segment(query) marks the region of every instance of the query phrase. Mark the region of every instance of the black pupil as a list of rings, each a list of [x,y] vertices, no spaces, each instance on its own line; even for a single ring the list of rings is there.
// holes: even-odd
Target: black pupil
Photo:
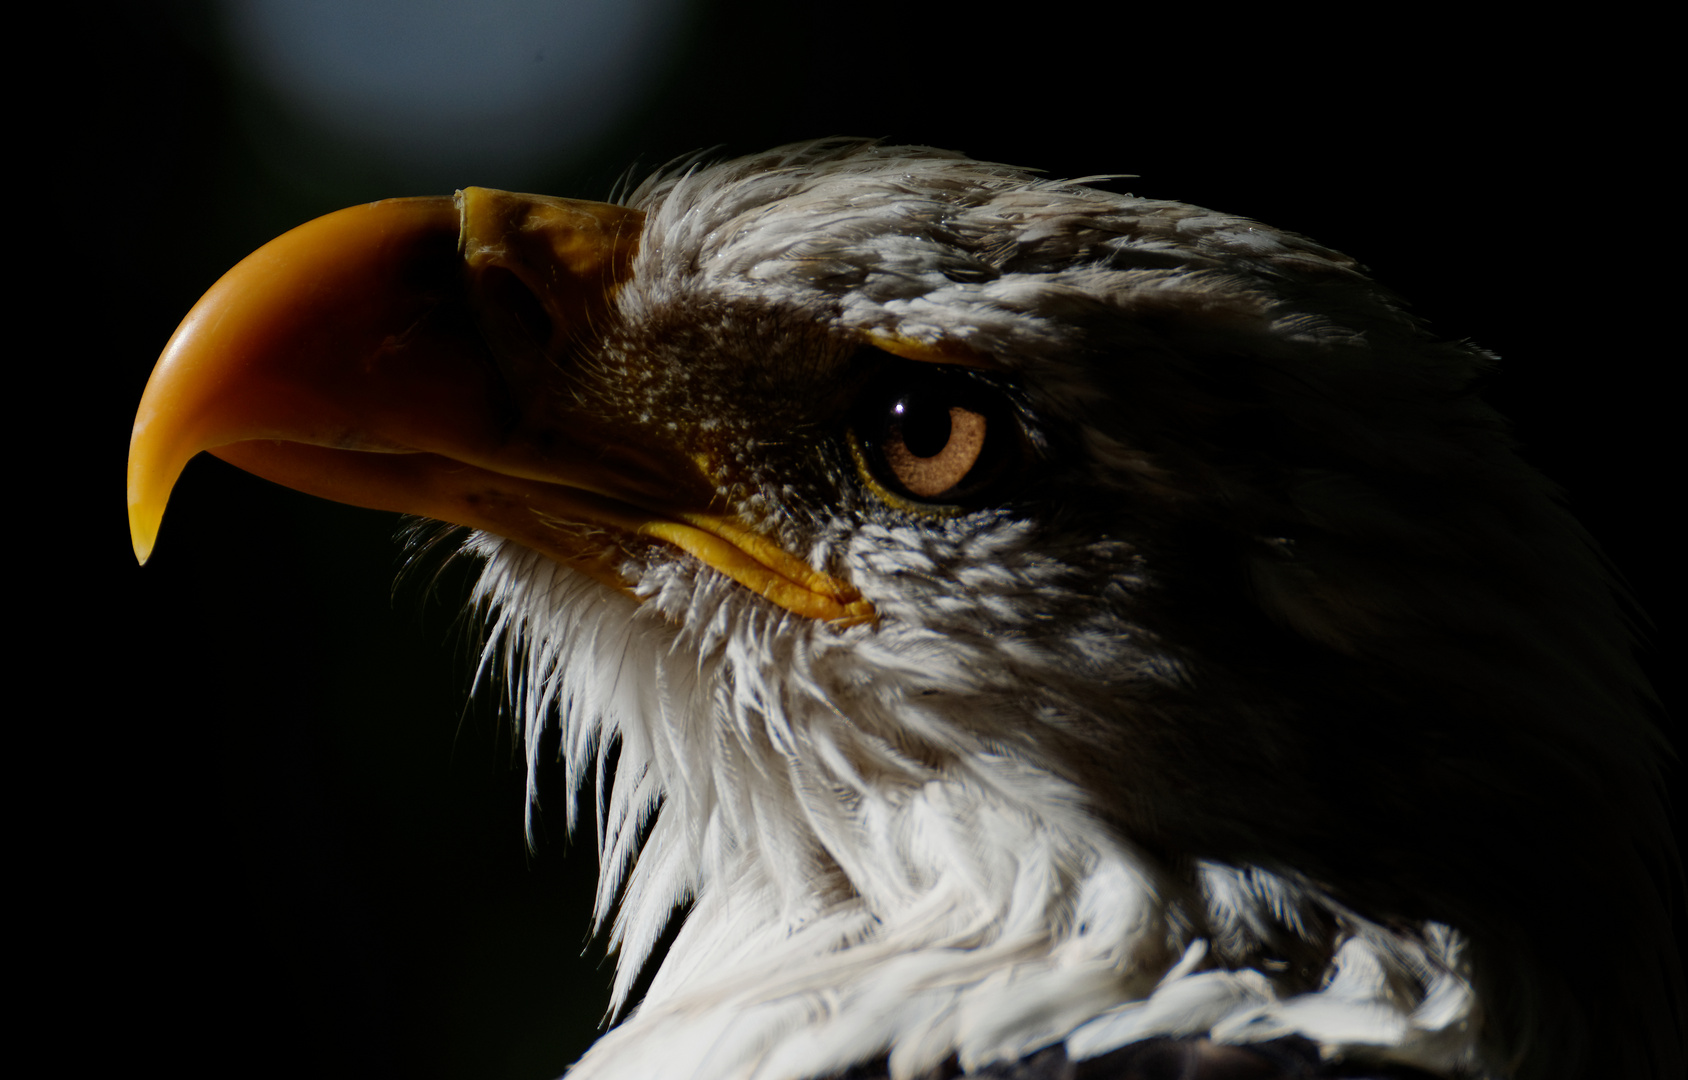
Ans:
[[[933,397],[919,395],[899,399],[892,407],[893,418],[892,425],[900,433],[907,450],[916,457],[929,458],[937,455],[948,445],[951,435],[951,418],[948,406]]]

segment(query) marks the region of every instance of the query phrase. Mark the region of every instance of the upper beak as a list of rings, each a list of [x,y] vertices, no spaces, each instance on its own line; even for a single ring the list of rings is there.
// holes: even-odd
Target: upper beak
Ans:
[[[171,490],[189,458],[206,449],[254,473],[309,493],[358,505],[417,514],[500,534],[623,588],[615,538],[649,537],[677,546],[794,613],[844,624],[866,621],[873,611],[850,586],[812,568],[731,518],[710,511],[714,482],[679,446],[655,446],[617,431],[614,419],[558,408],[554,384],[565,369],[574,378],[606,377],[571,359],[590,348],[634,262],[644,215],[624,207],[470,188],[451,198],[394,199],[343,210],[297,228],[250,255],[215,284],[184,319],[158,361],[139,407],[130,446],[128,481],[131,532],[137,559],[147,561]]]

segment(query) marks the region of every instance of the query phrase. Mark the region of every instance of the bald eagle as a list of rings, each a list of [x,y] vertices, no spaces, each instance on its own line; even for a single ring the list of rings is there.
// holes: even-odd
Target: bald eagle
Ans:
[[[482,665],[505,675],[537,775],[542,731],[556,724],[569,786],[598,773],[599,918],[619,956],[613,993],[624,1018],[569,1073],[587,1078],[1435,1076],[1473,1078],[1682,1075],[1683,984],[1665,896],[1680,880],[1659,789],[1661,745],[1612,591],[1584,536],[1472,388],[1490,356],[1432,336],[1348,256],[1254,221],[921,148],[834,139],[657,173],[616,205],[481,190],[358,206],[299,227],[249,256],[206,294],[165,349],[139,408],[128,462],[132,537],[144,562],[181,467],[202,449],[304,492],[459,525],[492,633]],[[676,907],[691,907],[641,1002],[632,990]]]

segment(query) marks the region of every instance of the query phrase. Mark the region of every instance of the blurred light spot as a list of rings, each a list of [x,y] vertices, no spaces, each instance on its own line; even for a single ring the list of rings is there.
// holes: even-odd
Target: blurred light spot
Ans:
[[[234,46],[248,65],[248,74],[264,82],[304,120],[422,174],[454,174],[453,183],[487,183],[538,169],[580,147],[621,119],[660,72],[676,41],[684,0],[308,0],[225,0]]]

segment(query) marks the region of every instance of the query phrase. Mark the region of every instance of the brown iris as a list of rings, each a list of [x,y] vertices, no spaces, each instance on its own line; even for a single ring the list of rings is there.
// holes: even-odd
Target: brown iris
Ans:
[[[1001,391],[956,367],[924,364],[890,371],[898,385],[865,395],[856,411],[851,430],[860,466],[883,496],[930,504],[961,505],[980,502],[1013,468],[1023,444],[1012,408]]]
[[[910,395],[892,403],[891,416],[880,446],[886,467],[902,489],[920,499],[939,497],[957,487],[967,477],[982,456],[989,424],[984,414],[930,395]]]

